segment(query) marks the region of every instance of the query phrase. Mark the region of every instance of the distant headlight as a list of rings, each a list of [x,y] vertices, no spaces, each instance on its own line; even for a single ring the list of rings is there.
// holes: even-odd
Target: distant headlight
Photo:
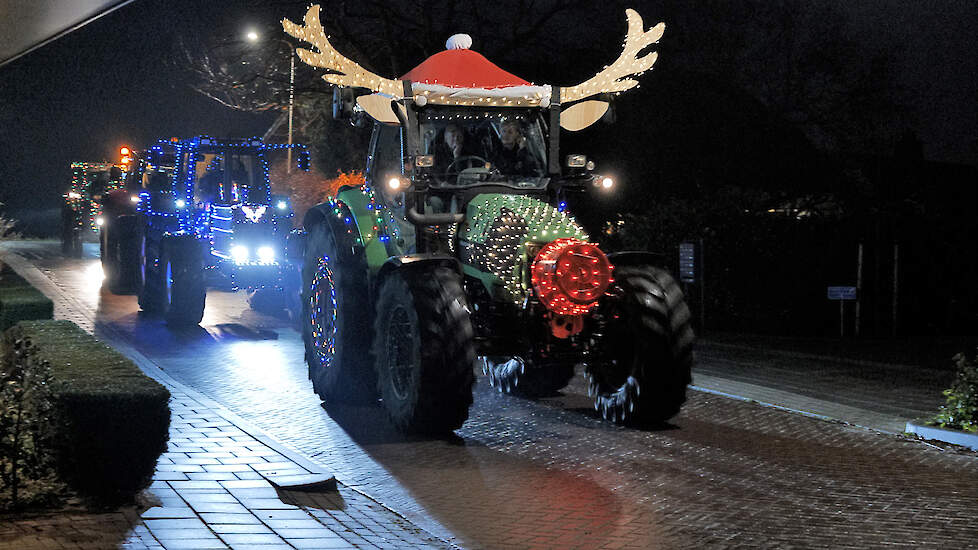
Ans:
[[[181,199],[176,199],[175,204],[176,208],[180,209],[185,208],[186,204],[185,200]]]
[[[130,197],[130,201],[133,203],[139,203],[141,202],[141,198],[137,195],[133,195]]]
[[[288,205],[286,201],[278,201],[277,206],[278,210],[284,210],[288,208]]]
[[[236,245],[231,248],[231,255],[234,262],[239,264],[248,262],[249,257],[249,251],[247,247],[243,245]]]
[[[82,194],[72,191],[68,193],[68,198],[71,199],[80,199]]]
[[[275,251],[273,247],[267,246],[262,246],[257,249],[257,253],[259,262],[267,264],[275,261]]]
[[[95,221],[96,225],[100,227],[103,226],[105,221],[103,217],[99,216],[100,217],[96,217]]]

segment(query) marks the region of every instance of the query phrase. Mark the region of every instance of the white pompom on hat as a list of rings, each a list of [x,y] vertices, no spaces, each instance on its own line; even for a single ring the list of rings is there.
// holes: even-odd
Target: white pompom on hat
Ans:
[[[446,43],[446,50],[461,49],[470,49],[473,41],[470,35],[466,34],[455,34],[448,39]]]

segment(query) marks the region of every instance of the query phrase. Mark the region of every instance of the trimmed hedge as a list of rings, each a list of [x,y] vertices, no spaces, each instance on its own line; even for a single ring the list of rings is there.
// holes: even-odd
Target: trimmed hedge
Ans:
[[[0,269],[0,331],[5,330],[22,320],[49,319],[53,318],[53,302],[34,288],[8,266],[4,264]]]
[[[14,361],[11,351],[19,340],[35,350],[37,358],[48,362],[51,371],[54,408],[51,443],[55,465],[59,477],[79,492],[107,505],[131,501],[136,494],[150,484],[158,457],[166,450],[170,418],[168,390],[145,374],[131,361],[82,330],[70,321],[23,321],[4,333],[4,361]]]

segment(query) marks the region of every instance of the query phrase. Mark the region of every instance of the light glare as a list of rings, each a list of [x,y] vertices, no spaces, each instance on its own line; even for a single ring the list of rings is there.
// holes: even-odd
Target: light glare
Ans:
[[[234,262],[239,264],[247,262],[249,255],[249,251],[247,247],[243,245],[236,245],[231,248],[231,255]]]
[[[275,258],[275,252],[273,248],[269,246],[263,246],[258,248],[257,252],[258,258],[261,263],[270,263],[274,262]]]

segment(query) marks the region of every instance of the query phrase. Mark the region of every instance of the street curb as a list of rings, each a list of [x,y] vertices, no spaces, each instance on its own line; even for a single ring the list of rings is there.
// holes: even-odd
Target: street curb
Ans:
[[[916,435],[924,439],[940,441],[957,445],[968,448],[974,451],[978,451],[978,434],[973,434],[956,430],[951,430],[934,426],[928,426],[911,422],[907,422],[906,427],[906,433]]]
[[[721,348],[733,349],[747,351],[761,351],[775,355],[793,358],[827,361],[831,361],[848,364],[864,366],[883,367],[913,369],[928,368],[911,364],[886,362],[857,359],[834,355],[825,355],[776,349],[761,348],[756,346],[745,344],[737,344],[714,341],[707,338],[700,337],[697,342],[697,345],[704,344]]]

